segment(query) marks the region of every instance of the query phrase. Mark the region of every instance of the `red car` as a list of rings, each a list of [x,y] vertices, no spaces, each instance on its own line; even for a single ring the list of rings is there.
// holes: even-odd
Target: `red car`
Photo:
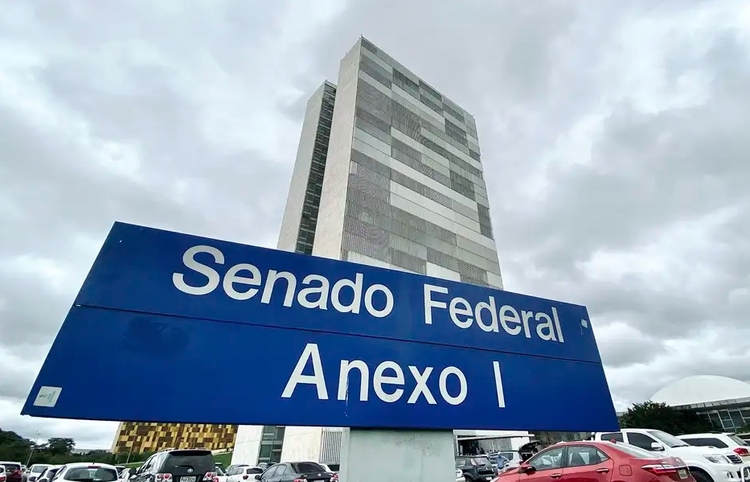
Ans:
[[[496,482],[612,482],[616,481],[633,482],[695,482],[686,465],[681,459],[674,457],[662,457],[634,446],[621,443],[582,441],[560,443],[549,447],[538,453],[518,467],[507,471],[498,476]]]
[[[0,465],[4,466],[5,470],[6,482],[22,482],[22,464],[15,462],[8,462],[0,461]]]

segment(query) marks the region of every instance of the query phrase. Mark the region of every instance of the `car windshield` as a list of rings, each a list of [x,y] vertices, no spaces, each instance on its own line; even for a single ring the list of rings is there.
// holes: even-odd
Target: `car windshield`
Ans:
[[[473,457],[471,460],[472,465],[478,466],[482,466],[491,465],[489,458],[485,457]]]
[[[672,435],[662,431],[656,430],[652,430],[647,432],[655,438],[668,447],[672,448],[677,447],[685,447],[690,446],[686,442]]]
[[[296,473],[301,474],[317,472],[326,472],[325,468],[316,463],[312,462],[299,462],[301,463],[291,464],[296,472]]]
[[[5,463],[7,464],[3,464],[7,472],[14,472],[22,469],[20,464],[9,464]]]
[[[736,443],[741,446],[748,446],[748,442],[744,440],[736,435],[732,434],[728,434],[727,436],[735,443]]]
[[[47,468],[47,466],[43,465],[35,465],[31,467],[31,472],[34,473],[40,473],[44,472]]]
[[[70,481],[91,482],[113,482],[117,480],[118,476],[116,470],[102,467],[73,467],[64,474],[63,478]]]

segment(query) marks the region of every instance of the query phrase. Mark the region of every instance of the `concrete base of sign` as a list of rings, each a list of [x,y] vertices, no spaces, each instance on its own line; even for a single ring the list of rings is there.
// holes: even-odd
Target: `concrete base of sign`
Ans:
[[[455,468],[454,435],[452,431],[426,431],[347,429],[343,434],[340,464],[340,482],[372,482],[395,481],[424,482],[455,482]]]

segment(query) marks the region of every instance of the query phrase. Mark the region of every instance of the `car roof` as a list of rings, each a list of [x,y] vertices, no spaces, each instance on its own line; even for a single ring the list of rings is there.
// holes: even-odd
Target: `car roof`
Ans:
[[[104,468],[116,470],[115,466],[109,464],[90,462],[77,462],[75,463],[71,463],[65,464],[66,467],[71,468],[91,467],[94,466],[98,468]]]
[[[560,446],[581,445],[602,446],[606,446],[610,447],[616,445],[609,441],[601,441],[583,440],[578,441],[563,441],[547,446],[544,450]]]
[[[661,430],[650,428],[638,427],[640,428],[621,428],[617,430],[608,431],[604,431],[594,432],[594,434],[614,433],[623,432],[633,432],[656,431],[661,431]]]
[[[184,453],[189,452],[193,453],[196,455],[210,455],[214,454],[208,449],[168,449],[161,452],[161,453],[176,454]]]
[[[691,434],[686,434],[677,436],[678,438],[691,437],[718,437],[727,436],[731,434],[725,433],[693,433]]]

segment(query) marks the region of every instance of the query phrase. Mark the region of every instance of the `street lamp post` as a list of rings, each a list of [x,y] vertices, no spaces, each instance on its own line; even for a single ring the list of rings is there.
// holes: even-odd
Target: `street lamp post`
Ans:
[[[37,431],[35,437],[35,439],[32,446],[31,446],[29,454],[25,465],[28,467],[30,463],[30,461],[34,452],[34,450],[37,444],[40,433],[41,432]]]

